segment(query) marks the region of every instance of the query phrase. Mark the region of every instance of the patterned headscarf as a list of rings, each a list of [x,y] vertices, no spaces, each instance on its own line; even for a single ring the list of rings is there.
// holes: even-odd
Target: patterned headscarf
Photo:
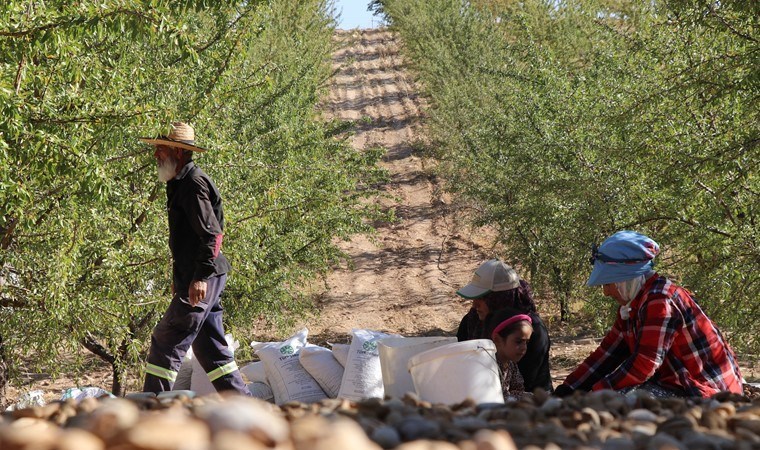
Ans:
[[[592,250],[591,261],[593,265],[593,270],[587,283],[588,286],[595,286],[625,281],[645,275],[651,271],[654,264],[654,259],[660,252],[659,245],[652,239],[642,234],[632,231],[624,230],[616,233],[605,240],[599,247]]]

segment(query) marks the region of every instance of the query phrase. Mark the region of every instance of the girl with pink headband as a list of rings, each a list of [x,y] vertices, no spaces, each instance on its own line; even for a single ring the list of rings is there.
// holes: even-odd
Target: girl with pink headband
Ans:
[[[496,313],[494,317],[496,325],[491,334],[491,338],[496,346],[497,351],[496,355],[500,368],[502,377],[502,387],[505,401],[522,396],[525,392],[524,381],[517,363],[526,354],[529,341],[533,332],[531,316],[524,314],[511,315],[507,310],[501,314]]]
[[[474,273],[469,283],[457,291],[458,296],[472,301],[472,308],[463,318],[457,331],[457,337],[459,341],[474,339],[490,339],[492,330],[504,319],[519,314],[527,314],[532,320],[533,332],[528,345],[527,356],[521,359],[518,365],[523,378],[526,392],[531,392],[539,388],[551,393],[553,389],[549,360],[550,342],[548,331],[538,314],[530,285],[518,275],[512,267],[498,259],[492,259],[481,264]],[[497,321],[494,316],[500,314],[501,320]]]

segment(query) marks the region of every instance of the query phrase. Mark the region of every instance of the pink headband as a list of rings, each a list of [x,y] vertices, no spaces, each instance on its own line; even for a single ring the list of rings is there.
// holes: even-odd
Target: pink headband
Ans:
[[[494,330],[492,336],[497,334],[510,325],[519,321],[526,321],[532,324],[532,319],[527,315],[523,314],[519,314],[511,317],[501,322]]]

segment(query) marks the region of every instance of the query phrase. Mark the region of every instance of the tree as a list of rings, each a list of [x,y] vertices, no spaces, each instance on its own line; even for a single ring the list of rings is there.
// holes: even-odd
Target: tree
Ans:
[[[151,151],[135,139],[139,136],[165,134],[171,121],[183,119],[195,125],[198,141],[211,152],[196,158],[223,191],[227,224],[224,250],[233,266],[224,302],[236,323],[250,323],[261,316],[276,322],[309,307],[297,291],[342,256],[333,240],[369,230],[364,219],[376,213],[360,199],[373,193],[367,186],[378,178],[377,152],[359,153],[334,136],[346,126],[321,122],[313,110],[328,76],[333,24],[322,1],[113,1],[99,2],[5,2],[0,19],[0,103],[5,120],[0,125],[0,268],[6,281],[0,284],[0,332],[4,361],[13,369],[24,355],[34,353],[37,367],[54,367],[61,351],[77,354],[82,345],[113,366],[113,393],[123,393],[127,370],[134,369],[145,353],[147,336],[169,298],[170,270],[163,187],[156,179]]]
[[[758,158],[760,79],[756,62],[758,14],[746,5],[696,2],[649,3],[596,0],[561,2],[463,2],[455,0],[383,0],[383,7],[397,30],[431,100],[431,132],[448,187],[473,207],[475,222],[495,224],[513,262],[527,268],[535,285],[547,285],[560,301],[561,318],[567,318],[571,299],[597,297],[599,293],[581,288],[590,269],[586,264],[591,244],[620,229],[633,228],[651,235],[666,249],[657,269],[676,277],[693,290],[714,319],[734,336],[738,348],[755,350],[760,341],[740,323],[756,319],[760,255],[757,248]],[[584,304],[598,317],[609,317],[607,303],[589,302]]]

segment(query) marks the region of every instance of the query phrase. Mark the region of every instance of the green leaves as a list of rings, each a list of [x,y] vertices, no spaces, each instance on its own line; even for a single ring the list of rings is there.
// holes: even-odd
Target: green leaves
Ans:
[[[359,203],[358,186],[365,190],[379,175],[374,167],[380,154],[359,155],[331,134],[333,125],[317,122],[313,110],[330,70],[332,23],[323,1],[228,1],[106,0],[98,2],[5,2],[0,9],[0,176],[0,270],[14,272],[13,285],[0,290],[3,305],[24,303],[27,307],[10,309],[0,305],[0,332],[15,358],[37,350],[39,367],[53,363],[56,351],[86,342],[89,350],[100,344],[119,367],[134,367],[145,350],[150,331],[169,298],[171,278],[163,184],[158,183],[151,149],[137,141],[138,136],[165,134],[171,121],[184,120],[194,125],[199,143],[211,151],[195,158],[222,191],[227,222],[224,252],[233,263],[224,305],[239,325],[261,319],[279,322],[288,312],[305,310],[309,304],[297,293],[341,256],[333,241],[369,229],[364,224],[372,212]]]
[[[384,0],[379,3],[397,29],[431,99],[431,130],[449,187],[483,212],[474,220],[497,225],[514,262],[526,267],[536,286],[546,285],[560,298],[572,293],[581,298],[594,294],[582,288],[589,269],[585,262],[589,245],[624,227],[648,233],[666,249],[658,268],[681,279],[697,292],[705,309],[740,338],[736,346],[749,348],[758,344],[742,327],[732,328],[738,311],[751,312],[758,294],[760,252],[753,240],[759,228],[747,205],[759,204],[758,163],[760,78],[756,58],[758,17],[741,6],[718,4],[708,8],[687,2],[656,4],[599,0],[581,0],[563,3],[494,1],[462,2],[454,0]],[[721,308],[729,300],[737,309]]]

